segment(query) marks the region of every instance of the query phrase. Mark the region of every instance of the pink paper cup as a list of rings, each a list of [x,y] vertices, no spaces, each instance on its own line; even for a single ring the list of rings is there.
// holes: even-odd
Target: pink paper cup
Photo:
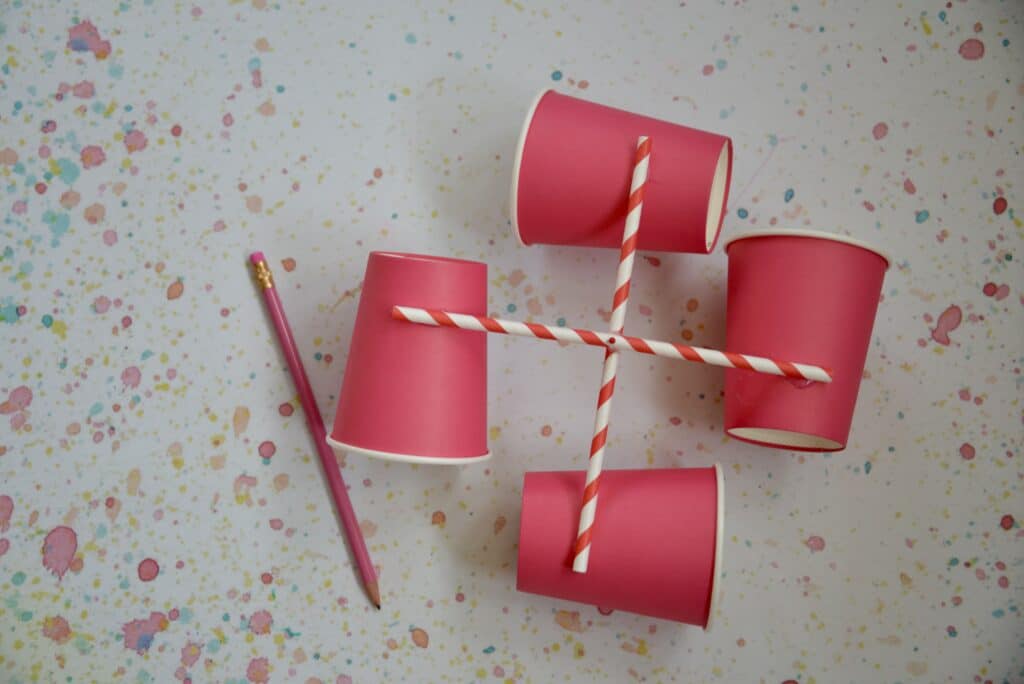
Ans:
[[[638,244],[638,249],[673,252],[710,253],[717,239],[725,211],[732,166],[731,139],[548,91],[539,94],[529,109],[519,140],[515,159],[510,205],[512,229],[522,244],[553,244],[620,249],[638,136],[650,136],[652,146]]]
[[[812,231],[771,231],[738,236],[728,242],[727,344],[728,350],[830,368],[835,376],[830,384],[800,381],[741,370],[726,370],[724,430],[732,437],[767,446],[804,451],[839,451],[846,446],[885,272],[890,258],[864,243],[841,236]]]
[[[392,306],[399,305],[447,310],[480,315],[486,314],[487,270],[485,263],[447,258],[389,252],[372,252],[369,257],[334,423],[328,443],[335,449],[403,462],[459,465],[488,459],[486,411],[487,336],[473,331],[417,325],[392,319]]]
[[[524,479],[517,576],[517,590],[685,623],[708,629],[715,605],[722,559],[724,496],[722,470],[717,466],[706,468],[648,470],[607,470],[603,471],[587,574],[572,571],[572,548],[575,541],[585,474],[581,472],[528,472]]]

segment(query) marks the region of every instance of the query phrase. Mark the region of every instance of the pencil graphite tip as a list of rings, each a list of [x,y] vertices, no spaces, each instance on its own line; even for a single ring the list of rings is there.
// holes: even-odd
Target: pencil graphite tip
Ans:
[[[255,251],[250,256],[250,260],[253,265],[257,264],[265,261],[265,255],[260,251]]]

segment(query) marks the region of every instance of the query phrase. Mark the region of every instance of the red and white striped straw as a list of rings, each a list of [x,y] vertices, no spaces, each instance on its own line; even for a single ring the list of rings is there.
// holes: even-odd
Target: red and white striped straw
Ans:
[[[829,369],[815,365],[775,360],[764,357],[716,350],[611,333],[541,324],[412,307],[394,306],[391,315],[398,320],[438,327],[449,327],[475,331],[594,346],[621,352],[637,352],[671,359],[688,361],[721,367],[738,369],[808,381],[830,383],[834,373]]]
[[[598,397],[593,434],[581,508],[577,539],[574,548],[573,571],[584,574],[588,568],[590,547],[605,449],[607,441],[610,412],[618,366],[619,352],[608,348],[604,360],[601,386]],[[645,192],[652,141],[644,135],[638,138],[616,280],[610,323],[612,333],[621,333],[624,325],[644,196]]]

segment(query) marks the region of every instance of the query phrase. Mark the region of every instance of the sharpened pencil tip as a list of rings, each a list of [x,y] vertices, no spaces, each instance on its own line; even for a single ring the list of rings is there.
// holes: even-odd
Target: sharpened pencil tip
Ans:
[[[374,605],[380,610],[382,605],[379,588],[377,582],[373,581],[366,584],[366,589]]]

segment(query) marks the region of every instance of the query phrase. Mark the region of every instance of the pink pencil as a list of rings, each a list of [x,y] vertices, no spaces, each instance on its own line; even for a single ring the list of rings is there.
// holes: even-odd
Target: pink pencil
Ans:
[[[262,252],[253,252],[250,257],[260,287],[300,399],[308,427],[313,437],[332,495],[343,528],[360,571],[365,588],[374,604],[380,609],[381,601],[376,574],[343,479],[333,453],[326,441],[325,428],[281,303],[276,290],[271,273]]]

